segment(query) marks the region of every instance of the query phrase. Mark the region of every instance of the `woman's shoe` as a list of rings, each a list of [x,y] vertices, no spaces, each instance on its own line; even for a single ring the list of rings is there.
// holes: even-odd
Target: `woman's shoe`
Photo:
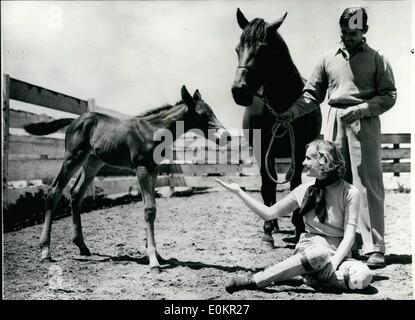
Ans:
[[[242,290],[251,290],[258,289],[257,285],[253,279],[252,275],[246,275],[242,276],[237,276],[232,278],[226,286],[225,289],[228,293],[232,294],[234,292]]]

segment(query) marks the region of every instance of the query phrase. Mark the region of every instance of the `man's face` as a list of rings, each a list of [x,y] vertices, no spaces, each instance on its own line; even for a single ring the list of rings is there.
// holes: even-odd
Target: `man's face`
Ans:
[[[355,49],[362,43],[364,35],[366,32],[366,30],[358,29],[352,29],[346,26],[342,26],[341,29],[341,38],[347,50],[353,50]]]

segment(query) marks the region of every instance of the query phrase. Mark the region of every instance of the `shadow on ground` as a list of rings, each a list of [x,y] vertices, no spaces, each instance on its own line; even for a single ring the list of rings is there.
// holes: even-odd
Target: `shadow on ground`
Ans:
[[[222,271],[230,273],[241,272],[249,272],[254,273],[263,270],[259,268],[251,269],[238,266],[225,266],[213,264],[208,264],[200,262],[194,261],[181,261],[175,258],[166,259],[159,257],[160,269],[165,270],[172,269],[178,267],[186,267],[194,270],[198,270],[208,268],[216,269]],[[94,255],[100,257],[100,259],[95,259],[95,261],[102,262],[112,261],[117,262],[132,262],[143,265],[149,265],[149,260],[147,256],[134,257],[127,255],[114,256],[95,253]],[[76,258],[76,260],[81,261],[94,261],[93,258],[87,257],[83,257],[81,258]]]

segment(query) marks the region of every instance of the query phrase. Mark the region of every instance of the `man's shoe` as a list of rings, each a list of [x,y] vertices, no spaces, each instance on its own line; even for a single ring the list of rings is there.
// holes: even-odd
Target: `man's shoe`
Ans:
[[[225,289],[228,293],[232,294],[234,292],[242,290],[251,290],[258,289],[257,285],[253,279],[252,275],[246,275],[242,276],[237,276],[232,278],[226,286]]]
[[[367,266],[372,269],[383,268],[386,266],[385,258],[383,253],[375,252],[376,253],[372,253],[367,261]]]
[[[362,256],[361,252],[363,248],[363,240],[361,234],[357,232],[355,236],[355,240],[353,245],[351,249],[352,257],[353,258],[358,260],[362,260],[363,257]]]

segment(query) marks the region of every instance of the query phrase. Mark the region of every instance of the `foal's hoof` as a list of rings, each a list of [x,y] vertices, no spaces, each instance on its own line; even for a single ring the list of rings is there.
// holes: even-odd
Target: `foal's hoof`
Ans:
[[[85,248],[81,248],[80,251],[80,255],[83,256],[91,256],[90,250],[86,247]]]
[[[166,263],[168,261],[162,257],[158,254],[156,254],[156,257],[159,263],[162,264]]]
[[[50,251],[49,247],[45,247],[41,249],[41,259],[40,259],[42,263],[45,263],[52,262],[51,254]]]
[[[156,275],[160,274],[161,270],[160,271],[160,267],[152,267],[150,268],[150,272],[152,275]]]
[[[268,248],[273,249],[275,248],[274,244],[274,240],[272,236],[273,235],[265,234],[264,235],[262,238],[262,243],[264,247]]]
[[[43,264],[50,263],[52,262],[52,258],[50,256],[48,257],[41,258],[40,262]]]

